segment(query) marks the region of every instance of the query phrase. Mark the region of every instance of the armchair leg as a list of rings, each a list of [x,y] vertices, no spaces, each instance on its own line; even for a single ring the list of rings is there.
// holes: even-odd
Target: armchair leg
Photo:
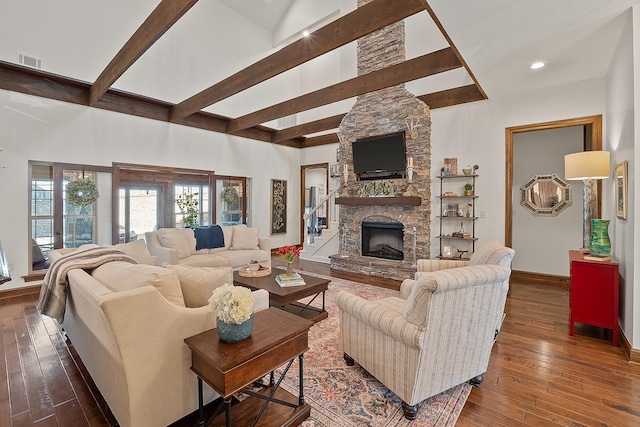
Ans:
[[[407,403],[403,401],[401,405],[404,413],[405,418],[409,420],[415,420],[417,416],[418,410],[418,404],[410,406]]]
[[[349,366],[353,366],[355,361],[354,360],[354,359],[350,357],[347,353],[343,353],[343,357],[348,367]]]
[[[483,374],[479,375],[478,376],[471,379],[469,381],[470,384],[475,387],[479,387],[484,379],[484,378]]]

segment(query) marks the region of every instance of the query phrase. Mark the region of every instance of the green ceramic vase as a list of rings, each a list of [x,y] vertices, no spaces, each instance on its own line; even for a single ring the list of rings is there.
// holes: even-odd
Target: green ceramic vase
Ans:
[[[610,221],[601,219],[592,219],[591,224],[592,228],[590,242],[590,251],[592,256],[609,256],[611,249],[611,244],[608,233],[608,229]]]

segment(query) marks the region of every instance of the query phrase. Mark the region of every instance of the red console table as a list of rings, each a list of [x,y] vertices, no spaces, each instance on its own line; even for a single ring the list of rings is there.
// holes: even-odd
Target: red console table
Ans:
[[[618,346],[619,274],[617,261],[598,261],[584,259],[584,254],[573,250],[569,252],[570,264],[570,335],[574,336],[574,323],[577,322],[594,326],[612,329],[613,346]]]

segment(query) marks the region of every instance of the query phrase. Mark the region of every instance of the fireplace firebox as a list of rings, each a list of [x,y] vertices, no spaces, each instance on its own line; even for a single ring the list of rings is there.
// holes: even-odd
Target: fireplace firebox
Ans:
[[[361,224],[362,246],[362,255],[367,256],[395,260],[403,260],[404,256],[403,245],[404,245],[403,236],[404,225],[399,222],[371,222],[363,221]]]

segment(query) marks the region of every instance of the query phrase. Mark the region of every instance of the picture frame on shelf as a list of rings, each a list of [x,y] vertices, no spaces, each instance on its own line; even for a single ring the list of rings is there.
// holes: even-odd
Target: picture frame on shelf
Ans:
[[[449,258],[453,256],[453,247],[450,245],[443,245],[442,250],[442,256],[445,257]]]
[[[620,219],[627,219],[627,198],[628,194],[627,181],[627,172],[628,162],[625,160],[615,165],[615,183],[616,205],[616,217]]]

